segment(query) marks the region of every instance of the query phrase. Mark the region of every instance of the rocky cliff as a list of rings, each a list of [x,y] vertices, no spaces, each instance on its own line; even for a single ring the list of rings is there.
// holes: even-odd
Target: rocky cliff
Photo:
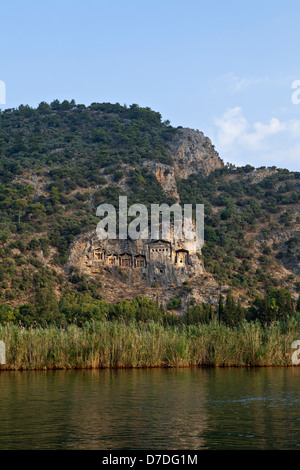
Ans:
[[[183,241],[151,240],[100,240],[93,231],[80,236],[74,241],[70,248],[68,266],[69,273],[75,270],[82,275],[87,275],[88,279],[97,279],[101,280],[104,290],[103,300],[113,302],[126,298],[134,298],[139,295],[145,295],[152,299],[157,299],[166,306],[173,298],[180,297],[179,311],[184,311],[189,304],[211,301],[209,302],[216,303],[220,293],[220,288],[211,275],[205,271],[199,252],[194,250],[192,245]]]
[[[169,142],[168,147],[174,162],[174,166],[176,177],[182,179],[187,179],[190,174],[199,174],[207,177],[211,172],[224,166],[224,162],[219,156],[210,139],[201,132],[197,130],[186,128],[179,128],[171,141]]]
[[[168,151],[174,164],[170,165],[149,161],[144,161],[143,166],[147,168],[153,172],[158,180],[162,185],[168,197],[171,197],[178,201],[179,197],[176,183],[176,179],[186,179],[192,174],[207,176],[213,171],[224,167],[224,162],[219,156],[210,139],[198,130],[186,128],[179,128],[168,145]]]

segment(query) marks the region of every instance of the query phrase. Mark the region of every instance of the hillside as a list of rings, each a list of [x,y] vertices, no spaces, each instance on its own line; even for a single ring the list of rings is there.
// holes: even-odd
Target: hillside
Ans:
[[[12,308],[22,309],[22,316],[58,318],[62,311],[59,306],[67,299],[88,305],[87,309],[97,312],[99,302],[115,302],[122,299],[133,299],[138,295],[144,295],[165,305],[175,311],[184,311],[191,305],[206,303],[217,304],[220,294],[230,291],[247,307],[258,295],[268,293],[275,289],[287,289],[296,300],[300,291],[300,207],[300,173],[272,167],[255,169],[249,165],[241,168],[224,164],[211,142],[202,132],[183,128],[173,128],[168,121],[162,122],[161,114],[137,105],[126,106],[94,103],[87,107],[66,101],[61,103],[57,100],[50,104],[42,103],[35,109],[25,106],[0,113],[0,203],[1,209],[0,232],[1,247],[0,282],[0,301],[5,312]],[[117,269],[107,266],[95,272],[84,261],[85,246],[93,240],[97,223],[96,208],[102,201],[117,205],[119,195],[127,195],[129,204],[139,202],[148,205],[152,203],[205,203],[205,244],[201,253],[197,253],[192,269],[169,269],[168,275],[156,276],[146,269],[145,276],[132,274],[132,270]]]

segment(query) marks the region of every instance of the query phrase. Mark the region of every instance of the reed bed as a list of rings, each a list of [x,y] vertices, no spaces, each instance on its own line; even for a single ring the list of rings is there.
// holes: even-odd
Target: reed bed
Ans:
[[[213,322],[208,325],[186,326],[164,326],[156,322],[143,323],[116,321],[91,322],[81,327],[74,325],[59,328],[54,326],[43,328],[36,327],[27,329],[13,324],[0,326],[0,339],[6,343],[7,364],[0,368],[8,370],[35,370],[58,369],[95,368],[187,367],[204,366],[218,367],[233,366],[292,366],[291,357],[293,352],[291,348],[292,342],[300,338],[300,317],[293,317],[284,324],[276,323],[264,329],[259,323],[244,323],[234,329]]]

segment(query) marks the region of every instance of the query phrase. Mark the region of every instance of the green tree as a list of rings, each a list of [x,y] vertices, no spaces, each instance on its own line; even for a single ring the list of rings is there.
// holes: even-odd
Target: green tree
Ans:
[[[220,325],[221,320],[223,317],[224,313],[224,309],[223,298],[222,294],[220,294],[218,308],[218,321]]]

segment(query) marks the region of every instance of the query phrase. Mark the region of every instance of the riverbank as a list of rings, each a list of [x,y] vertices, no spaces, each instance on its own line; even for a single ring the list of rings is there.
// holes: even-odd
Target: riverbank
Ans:
[[[70,325],[63,328],[52,326],[45,328],[25,328],[14,325],[0,326],[0,339],[6,343],[6,366],[1,365],[1,370],[34,370],[104,368],[191,367],[208,366],[212,367],[273,366],[291,366],[292,345],[293,341],[300,339],[300,329],[299,318],[291,318],[284,324],[277,322],[267,328],[263,328],[257,323],[244,323],[234,329],[213,322],[208,325],[184,326],[166,326],[153,322],[145,323],[114,321],[91,322],[81,327]]]

